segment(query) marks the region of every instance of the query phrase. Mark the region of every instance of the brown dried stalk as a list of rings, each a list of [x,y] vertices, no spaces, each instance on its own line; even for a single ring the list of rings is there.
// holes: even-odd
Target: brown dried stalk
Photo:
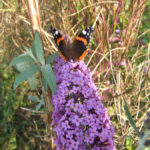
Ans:
[[[38,1],[36,0],[27,0],[27,4],[29,13],[30,20],[33,34],[33,36],[35,32],[38,31],[40,34],[41,28],[40,17],[40,13],[38,5]]]
[[[38,1],[36,0],[27,0],[28,9],[29,13],[30,19],[32,30],[33,35],[34,37],[35,32],[40,32],[38,33],[42,34],[41,29],[40,17],[40,13],[38,5]],[[45,107],[47,115],[47,121],[48,131],[47,131],[50,135],[50,140],[49,145],[50,149],[54,150],[55,148],[53,147],[55,147],[53,143],[53,133],[51,125],[52,119],[51,121],[52,109],[52,104],[50,103],[51,97],[52,93],[51,95],[51,91],[50,89],[47,93],[45,90],[42,84],[42,82],[41,80],[42,92],[44,97]],[[40,79],[42,79],[42,74],[41,77]]]

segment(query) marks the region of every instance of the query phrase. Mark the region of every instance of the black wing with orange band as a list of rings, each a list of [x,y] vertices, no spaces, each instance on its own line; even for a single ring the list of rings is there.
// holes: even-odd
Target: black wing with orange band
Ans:
[[[66,44],[63,37],[62,36],[57,30],[52,27],[50,27],[50,32],[53,36],[57,47],[58,47],[58,51],[60,55],[64,60],[68,60],[68,59],[65,53]]]
[[[73,43],[73,51],[76,51],[78,59],[77,57],[78,62],[79,61],[81,60],[86,56],[87,52],[87,47],[90,41],[90,38],[93,31],[94,31],[92,27],[89,27],[87,28],[80,33],[75,39]]]

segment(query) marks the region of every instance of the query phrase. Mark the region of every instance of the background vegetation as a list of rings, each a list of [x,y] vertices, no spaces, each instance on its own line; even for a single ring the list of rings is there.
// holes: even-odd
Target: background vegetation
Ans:
[[[150,4],[148,1],[140,0],[123,0],[110,1],[92,0],[50,0],[40,0],[39,2],[41,19],[43,30],[43,41],[45,56],[46,57],[55,52],[56,49],[53,43],[52,37],[49,33],[50,24],[67,35],[72,39],[81,30],[93,24],[98,17],[89,48],[89,53],[85,60],[93,75],[93,79],[99,91],[100,96],[102,97],[103,103],[107,108],[113,124],[115,128],[115,137],[116,149],[121,150],[133,150],[137,148],[139,141],[140,140],[128,121],[124,107],[124,100],[126,101],[133,119],[139,131],[144,133],[147,129],[143,124],[150,106],[150,72],[149,67],[150,63],[149,59],[150,49]],[[0,149],[8,150],[23,149],[48,149],[49,145],[49,134],[47,131],[46,120],[46,116],[44,112],[44,108],[42,104],[29,99],[28,96],[33,95],[41,99],[42,95],[40,86],[33,90],[26,81],[20,84],[14,92],[12,87],[15,79],[19,73],[17,69],[8,67],[12,59],[20,54],[25,52],[21,44],[30,47],[33,39],[32,34],[26,1],[22,0],[1,0],[0,3]]]

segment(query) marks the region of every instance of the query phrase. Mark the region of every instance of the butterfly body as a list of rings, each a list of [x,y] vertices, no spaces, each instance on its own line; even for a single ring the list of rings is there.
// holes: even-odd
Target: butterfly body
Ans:
[[[60,55],[64,60],[68,61],[72,60],[75,61],[79,61],[81,60],[86,56],[87,52],[87,47],[90,41],[90,37],[93,31],[93,28],[91,27],[89,27],[81,32],[75,39],[73,42],[68,41],[70,40],[65,40],[65,39],[57,30],[52,27],[51,26],[50,31],[52,34],[54,38],[56,46],[58,47],[58,51]]]

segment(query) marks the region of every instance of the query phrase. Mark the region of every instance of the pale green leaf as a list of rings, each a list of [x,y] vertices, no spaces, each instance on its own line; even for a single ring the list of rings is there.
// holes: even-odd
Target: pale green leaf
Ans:
[[[29,98],[29,99],[34,102],[40,102],[40,100],[36,97],[31,95],[27,97]]]
[[[37,78],[37,74],[36,74],[32,75],[32,76],[28,78],[28,80],[31,90],[34,90],[37,86],[39,84],[39,80]]]
[[[24,71],[30,66],[31,66],[31,63],[27,62],[23,62],[16,64],[16,68],[19,72],[23,72]]]
[[[28,79],[30,77],[35,73],[39,71],[39,70],[38,66],[34,64],[34,65],[31,66],[24,71],[19,74],[14,83],[13,89],[15,90],[20,82],[24,82],[23,81]]]
[[[32,44],[32,51],[34,55],[41,63],[43,66],[45,63],[44,54],[42,45],[39,34],[37,31],[35,34],[35,38]]]
[[[30,48],[25,47],[27,46],[22,45],[22,46],[26,51],[29,56],[34,60],[35,60],[36,63],[37,61],[36,56],[34,55]]]
[[[44,78],[46,82],[52,91],[52,93],[54,93],[55,95],[56,91],[56,82],[54,74],[52,69],[50,65],[48,64],[41,66],[41,70]]]
[[[43,105],[43,103],[39,103],[36,107],[36,111],[39,111]]]
[[[31,50],[24,45],[21,46],[26,50],[26,52],[30,51]]]
[[[47,90],[48,90],[47,82],[45,80],[43,76],[42,78],[42,83],[46,91]]]
[[[19,55],[19,56],[14,58],[9,65],[10,66],[15,65],[22,62],[33,62],[33,60],[27,53],[25,54]]]
[[[46,61],[47,64],[52,63],[56,58],[60,56],[58,52],[57,52],[53,54],[48,57]]]

